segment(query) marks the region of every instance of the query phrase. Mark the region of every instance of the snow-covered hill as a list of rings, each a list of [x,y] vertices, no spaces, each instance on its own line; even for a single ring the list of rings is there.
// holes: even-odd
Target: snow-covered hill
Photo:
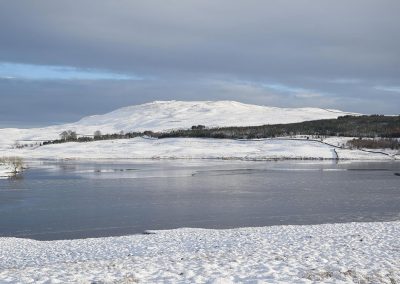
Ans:
[[[348,113],[337,110],[332,110],[316,108],[281,108],[253,105],[230,101],[157,101],[153,102],[121,108],[106,114],[86,117],[75,123],[32,129],[0,129],[0,148],[8,148],[17,140],[47,140],[59,138],[59,134],[65,130],[75,130],[78,134],[91,135],[98,129],[103,133],[112,133],[149,130],[158,131],[182,128],[186,128],[200,124],[210,127],[221,126],[251,126],[267,124],[290,123],[312,120],[334,118],[352,113]]]
[[[188,128],[196,124],[202,124],[210,127],[221,126],[243,126],[297,122],[329,118],[335,118],[339,116],[349,114],[336,110],[330,110],[315,108],[280,108],[245,104],[233,101],[195,101],[191,102],[175,101],[154,101],[156,102],[122,108],[104,115],[91,116],[84,118],[75,124],[79,127],[92,127],[94,126],[107,132],[115,132],[121,130],[127,131],[138,130],[164,130],[180,128]]]

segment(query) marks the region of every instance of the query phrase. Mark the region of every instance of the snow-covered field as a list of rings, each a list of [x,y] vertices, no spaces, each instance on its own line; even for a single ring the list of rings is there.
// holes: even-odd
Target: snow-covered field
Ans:
[[[194,101],[190,102],[176,101],[157,101],[150,103],[125,107],[103,115],[97,115],[86,117],[77,122],[41,128],[25,129],[18,129],[14,128],[0,129],[0,148],[11,148],[17,140],[23,143],[36,143],[29,140],[49,140],[58,139],[61,132],[68,130],[72,130],[82,135],[92,135],[95,131],[99,130],[104,134],[135,131],[143,131],[147,130],[160,131],[174,129],[189,128],[193,125],[205,125],[209,127],[222,126],[243,126],[298,122],[310,120],[333,118],[354,113],[348,113],[335,110],[329,110],[317,108],[280,108],[245,104],[232,101]]]
[[[333,147],[316,141],[271,139],[249,140],[214,139],[186,138],[148,139],[139,137],[131,139],[110,140],[85,143],[75,142],[42,146],[37,148],[9,149],[0,149],[0,156],[18,156],[28,158],[53,159],[231,159],[254,160],[285,159],[334,159],[338,158],[343,159],[370,160],[390,160],[396,157],[365,152],[357,150],[336,149]]]
[[[155,140],[139,138],[127,140],[103,141],[87,143],[69,143],[39,147],[34,144],[44,140],[58,139],[61,132],[65,130],[73,130],[82,135],[92,135],[96,130],[100,130],[103,134],[145,130],[164,131],[171,129],[186,128],[200,124],[210,127],[221,126],[240,126],[298,122],[309,120],[332,118],[349,114],[341,111],[312,108],[281,108],[251,105],[230,101],[202,101],[192,102],[170,101],[157,101],[155,102],[122,108],[107,114],[87,117],[75,123],[32,129],[0,129],[0,156],[20,156],[26,158],[66,159],[124,158],[143,159],[149,158],[190,159],[241,159],[254,160],[277,159],[337,159],[339,154],[339,159],[394,159],[396,152],[388,156],[380,154],[370,154],[360,151],[339,150],[335,152],[334,147],[311,141],[283,141],[265,139],[256,141],[221,140],[213,139],[169,139]],[[346,141],[341,138],[332,138],[330,142],[339,145]],[[15,142],[23,144],[33,144],[22,149],[15,149]]]
[[[0,238],[0,283],[7,283],[244,283],[390,283],[400,283],[400,222],[381,223],[362,223],[330,224],[306,226],[279,226],[223,230],[185,229],[158,231],[153,234],[91,239],[55,241],[37,241],[26,239]]]

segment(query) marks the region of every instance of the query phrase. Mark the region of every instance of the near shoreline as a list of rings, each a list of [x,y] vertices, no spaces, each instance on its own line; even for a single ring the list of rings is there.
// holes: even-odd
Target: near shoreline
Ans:
[[[400,238],[400,222],[390,222],[328,224],[318,225],[255,227],[223,230],[193,229],[189,228],[151,232],[152,234],[102,238],[58,241],[36,241],[27,239],[7,238],[0,238],[0,281],[7,283],[32,282],[127,283],[156,283],[160,282],[187,283],[238,283],[260,281],[256,283],[310,283],[314,282],[337,283],[398,283],[400,279]]]
[[[205,159],[268,160],[399,160],[400,156],[397,151],[385,150],[381,153],[361,150],[355,150],[341,148],[325,141],[319,141],[300,139],[268,139],[246,140],[219,139],[201,138],[177,138],[149,139],[140,137],[130,139],[108,140],[85,143],[71,142],[59,144],[52,144],[34,148],[10,149],[0,149],[0,156],[17,156],[26,159]]]

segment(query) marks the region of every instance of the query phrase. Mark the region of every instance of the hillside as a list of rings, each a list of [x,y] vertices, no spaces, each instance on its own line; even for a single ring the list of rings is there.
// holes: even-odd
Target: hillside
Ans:
[[[84,118],[75,124],[76,126],[87,127],[97,126],[97,128],[108,133],[114,133],[120,130],[129,131],[143,131],[148,130],[157,131],[181,128],[189,128],[195,124],[201,124],[209,127],[226,126],[242,126],[285,123],[289,123],[330,118],[336,118],[348,114],[337,110],[328,110],[317,108],[282,108],[245,104],[233,101],[195,101],[191,102],[175,101],[154,101],[156,102],[122,108],[104,115],[97,115]]]
[[[82,135],[92,135],[97,129],[104,133],[111,133],[152,130],[158,131],[189,128],[193,125],[201,124],[210,127],[243,126],[256,126],[270,124],[294,123],[298,122],[322,119],[330,119],[350,114],[336,110],[329,110],[317,108],[281,108],[253,105],[230,101],[195,101],[191,102],[175,101],[157,101],[153,102],[121,108],[107,114],[85,117],[78,122],[41,128],[25,129],[10,128],[6,129],[0,129],[0,148],[10,148],[16,141],[41,140],[48,140],[57,139],[62,131],[70,129]]]
[[[13,149],[0,151],[0,156],[17,156],[25,158],[44,159],[216,159],[256,161],[267,160],[293,159],[302,160],[331,160],[341,159],[364,160],[391,160],[399,158],[394,151],[391,155],[369,153],[358,150],[338,149],[317,141],[280,139],[267,139],[247,140],[200,138],[176,138],[152,139],[141,137],[137,137],[130,139],[103,140],[87,143],[71,142],[59,144],[52,144],[34,148]]]

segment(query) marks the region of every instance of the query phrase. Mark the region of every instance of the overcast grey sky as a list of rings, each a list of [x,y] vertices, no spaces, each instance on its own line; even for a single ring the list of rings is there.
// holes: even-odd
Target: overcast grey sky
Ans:
[[[236,100],[242,102],[284,107],[296,107],[311,106],[367,113],[400,114],[400,1],[396,0],[322,0],[248,0],[244,1],[220,0],[173,0],[145,1],[123,0],[114,1],[98,0],[34,0],[0,0],[0,126],[32,126],[74,121],[86,115],[104,113],[123,106],[158,100]]]

